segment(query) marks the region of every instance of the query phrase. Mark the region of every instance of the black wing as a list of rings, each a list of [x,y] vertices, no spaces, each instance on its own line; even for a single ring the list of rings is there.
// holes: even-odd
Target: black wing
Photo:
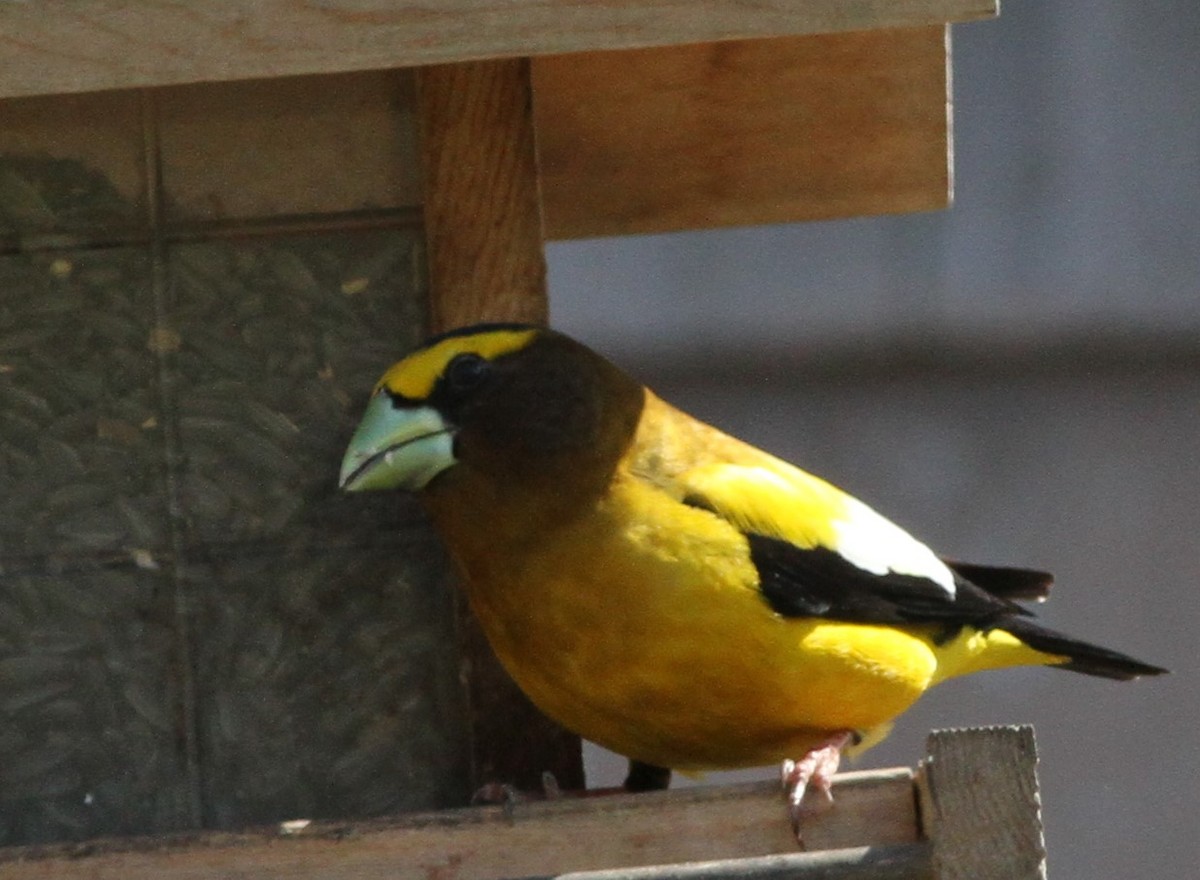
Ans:
[[[955,571],[956,594],[952,598],[940,584],[923,577],[893,573],[878,575],[861,569],[832,550],[824,548],[802,549],[787,541],[756,534],[748,534],[752,561],[759,573],[761,594],[773,610],[784,617],[816,617],[859,623],[922,623],[943,624],[954,630],[965,623],[987,629],[1001,619],[1031,613],[1006,598],[990,594]]]
[[[949,562],[955,575],[956,593],[952,598],[940,585],[926,578],[890,573],[878,576],[857,567],[833,551],[824,548],[802,549],[786,541],[749,533],[751,558],[759,573],[761,594],[772,609],[783,617],[814,617],[847,622],[886,624],[932,624],[942,627],[936,642],[951,640],[965,624],[981,630],[1003,629],[1038,651],[1067,658],[1058,668],[1114,679],[1128,679],[1167,671],[1113,650],[1081,641],[1043,627],[1030,620],[1031,612],[1009,600],[1008,596],[1039,598],[1049,589],[1049,575],[1023,569],[998,569]],[[995,595],[963,577],[970,572],[978,574]]]
[[[1047,572],[1032,569],[989,566],[961,562],[956,560],[945,559],[941,560],[956,574],[994,596],[1012,600],[1035,601],[1040,602],[1047,599],[1054,581],[1053,575]]]

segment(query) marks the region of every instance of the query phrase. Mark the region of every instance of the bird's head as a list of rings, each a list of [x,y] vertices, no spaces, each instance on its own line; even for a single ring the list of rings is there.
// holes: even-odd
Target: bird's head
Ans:
[[[465,466],[494,480],[534,480],[569,471],[583,478],[605,479],[633,436],[644,399],[642,387],[592,350],[557,332],[526,325],[500,324],[465,327],[437,336],[387,370],[377,385],[343,459],[339,484],[345,490],[392,489],[422,490],[444,473]]]

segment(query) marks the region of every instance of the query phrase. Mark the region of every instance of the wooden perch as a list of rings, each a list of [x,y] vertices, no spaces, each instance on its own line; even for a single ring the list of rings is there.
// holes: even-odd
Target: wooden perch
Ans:
[[[1042,878],[1044,867],[1032,731],[1028,727],[937,732],[930,737],[927,755],[916,774],[906,768],[841,774],[834,781],[834,806],[814,809],[803,825],[809,852],[797,853],[778,787],[774,782],[544,802],[458,810],[357,823],[295,822],[244,833],[206,833],[0,850],[0,874],[13,880],[40,878],[105,880],[286,878],[296,880],[337,877],[341,880],[489,880],[570,876],[571,880],[772,880],[781,877],[875,880],[972,877],[977,880]]]

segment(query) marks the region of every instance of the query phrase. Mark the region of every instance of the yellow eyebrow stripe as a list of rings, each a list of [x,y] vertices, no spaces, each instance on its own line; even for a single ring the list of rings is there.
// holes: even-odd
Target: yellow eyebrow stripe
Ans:
[[[534,329],[517,330],[492,330],[476,334],[448,337],[403,359],[387,370],[376,387],[377,391],[383,387],[410,400],[423,400],[429,397],[446,366],[456,355],[469,352],[491,360],[526,347],[538,331]]]

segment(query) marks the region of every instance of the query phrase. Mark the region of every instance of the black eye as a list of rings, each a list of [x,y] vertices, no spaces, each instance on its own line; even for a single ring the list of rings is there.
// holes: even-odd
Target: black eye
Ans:
[[[449,390],[453,393],[460,394],[470,391],[478,387],[491,372],[492,366],[490,362],[479,356],[471,353],[464,353],[456,356],[450,361],[444,372],[444,378]]]

